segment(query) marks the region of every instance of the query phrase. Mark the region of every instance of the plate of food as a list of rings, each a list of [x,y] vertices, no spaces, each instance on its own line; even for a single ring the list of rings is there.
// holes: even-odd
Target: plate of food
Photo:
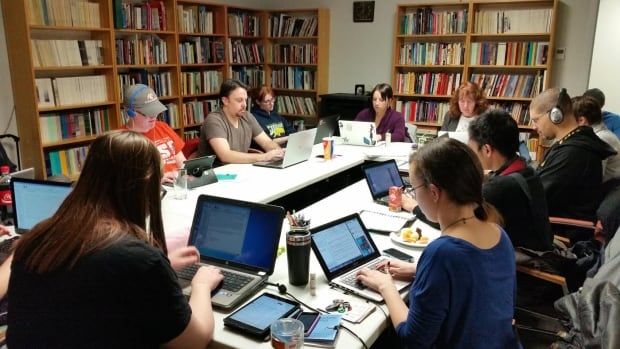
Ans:
[[[411,247],[425,247],[432,241],[440,236],[440,232],[421,222],[416,220],[413,226],[401,229],[400,231],[390,233],[391,240],[399,244]]]

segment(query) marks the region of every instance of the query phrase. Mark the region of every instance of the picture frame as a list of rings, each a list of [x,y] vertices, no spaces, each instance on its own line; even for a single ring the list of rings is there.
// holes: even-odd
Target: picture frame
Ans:
[[[353,1],[353,22],[374,22],[374,15],[375,1]]]
[[[356,84],[354,88],[355,95],[360,95],[360,96],[364,95],[365,91],[365,85],[361,84]]]

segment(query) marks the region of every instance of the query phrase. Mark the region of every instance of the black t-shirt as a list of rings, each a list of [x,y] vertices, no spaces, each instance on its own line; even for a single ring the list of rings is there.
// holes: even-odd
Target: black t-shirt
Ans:
[[[71,270],[61,269],[50,273],[38,274],[25,270],[23,263],[13,262],[8,293],[9,307],[7,341],[10,348],[156,348],[178,336],[186,327],[191,317],[191,310],[178,283],[177,277],[165,255],[145,242],[132,238],[128,238],[83,258]]]

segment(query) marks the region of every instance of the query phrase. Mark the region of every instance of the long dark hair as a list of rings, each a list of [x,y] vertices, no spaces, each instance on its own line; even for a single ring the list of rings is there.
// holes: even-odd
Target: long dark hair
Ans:
[[[372,90],[370,96],[370,110],[373,116],[373,120],[376,116],[376,111],[374,110],[373,101],[374,93],[378,91],[380,95],[382,99],[383,100],[390,101],[393,97],[393,90],[391,86],[389,84],[385,83],[378,83]],[[392,107],[388,105],[388,109]]]
[[[474,152],[466,145],[456,140],[440,137],[426,144],[410,157],[410,163],[414,168],[414,175],[422,181],[425,185],[434,184],[447,194],[450,200],[460,205],[477,204],[474,214],[479,219],[485,221],[491,221],[501,224],[501,217],[493,206],[485,202],[482,195],[483,171],[480,161]]]
[[[52,271],[61,267],[71,268],[84,256],[110,245],[129,235],[150,243],[167,253],[161,213],[160,192],[160,184],[162,173],[160,154],[155,146],[145,137],[132,131],[114,131],[96,138],[91,145],[79,179],[72,191],[52,217],[42,222],[20,240],[15,252],[15,260],[24,262],[27,268],[40,273]],[[149,225],[150,235],[146,232],[147,218],[150,214]]]

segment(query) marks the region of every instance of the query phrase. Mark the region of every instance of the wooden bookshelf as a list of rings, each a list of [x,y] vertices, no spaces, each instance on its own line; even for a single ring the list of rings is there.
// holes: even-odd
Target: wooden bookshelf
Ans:
[[[5,27],[12,34],[7,37],[7,44],[23,167],[35,167],[37,178],[46,178],[52,168],[50,153],[64,162],[77,159],[84,155],[90,142],[107,129],[121,128],[125,121],[122,99],[122,78],[128,83],[144,82],[154,88],[170,111],[165,121],[185,139],[197,137],[199,129],[207,113],[219,107],[219,86],[224,79],[233,77],[233,71],[245,70],[263,75],[258,79],[242,79],[252,87],[273,82],[270,75],[273,70],[291,67],[310,70],[316,74],[313,89],[282,89],[277,92],[282,96],[298,96],[311,99],[316,106],[318,95],[327,92],[329,36],[329,11],[320,9],[267,11],[219,4],[206,3],[202,0],[160,0],[166,10],[135,17],[129,15],[137,7],[146,12],[145,1],[88,0],[87,4],[79,4],[90,10],[97,7],[98,15],[76,21],[73,27],[71,18],[46,18],[41,8],[31,10],[29,5],[45,3],[17,0],[2,2],[3,12],[12,14],[5,17]],[[99,100],[81,100],[77,103],[38,103],[39,90],[37,84],[47,87],[47,79],[52,83],[56,78],[100,76],[107,98]],[[39,52],[30,40],[53,41],[100,41],[97,51],[102,60],[96,65],[73,64],[41,65]],[[315,34],[305,37],[291,36],[271,37],[266,33],[269,15],[279,15],[285,13],[295,16],[314,16],[318,23]],[[275,44],[313,44],[318,47],[317,62],[310,64],[279,64],[269,59],[268,48]],[[121,44],[118,40],[132,41],[127,47],[133,49],[140,46],[145,50],[156,42],[165,44],[166,59],[155,61],[133,60],[127,61],[119,59]],[[233,62],[231,42],[263,47],[261,61]],[[96,121],[102,130],[71,130],[72,134],[64,134],[54,127],[61,128],[66,126],[63,117],[68,114]],[[209,88],[187,89],[190,83],[201,85],[195,78],[208,80]],[[72,178],[79,176],[79,161],[64,175]],[[316,115],[288,114],[293,119],[316,120]],[[53,15],[71,16],[70,12],[58,10]],[[49,7],[59,6],[54,0],[47,0]],[[156,0],[148,0],[152,4],[157,4]]]
[[[528,105],[535,95],[551,86],[554,43],[557,12],[557,0],[462,0],[464,1],[433,4],[414,4],[397,6],[394,40],[394,55],[392,74],[396,108],[403,112],[408,121],[422,128],[438,129],[442,123],[443,115],[448,108],[448,100],[460,83],[467,81],[479,82],[491,104],[498,103],[511,110],[522,131],[534,132],[529,123]],[[498,12],[508,17],[524,19],[520,10],[538,10],[530,23],[521,19],[512,29],[497,22]],[[432,21],[419,20],[415,26],[416,19],[434,16],[434,25],[424,26]],[[419,88],[439,80],[438,88]],[[416,103],[417,115],[411,115],[412,107],[407,102]],[[535,86],[528,90],[522,86],[528,86],[528,82]]]

